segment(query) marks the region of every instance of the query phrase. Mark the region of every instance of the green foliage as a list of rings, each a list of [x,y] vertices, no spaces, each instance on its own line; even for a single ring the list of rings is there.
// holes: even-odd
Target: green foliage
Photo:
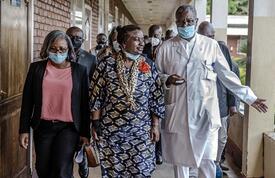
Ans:
[[[243,53],[247,54],[247,49],[248,51],[247,44],[246,42],[245,44],[243,44],[240,48],[240,52]]]
[[[248,0],[229,0],[228,3],[228,7],[229,15],[248,15]]]
[[[211,0],[207,0],[207,10],[206,8],[207,11],[208,16],[211,12]]]
[[[246,77],[246,63],[247,59],[246,57],[244,58],[240,58],[236,57],[232,59],[238,64],[240,72],[240,79],[242,84],[245,85],[246,79],[245,81]]]
[[[247,41],[244,42],[246,43],[241,44],[240,48],[240,52],[247,54],[248,46],[247,45]]]
[[[248,0],[228,0],[228,14],[231,15],[248,15]],[[207,0],[207,14],[210,14],[211,8],[211,0]]]

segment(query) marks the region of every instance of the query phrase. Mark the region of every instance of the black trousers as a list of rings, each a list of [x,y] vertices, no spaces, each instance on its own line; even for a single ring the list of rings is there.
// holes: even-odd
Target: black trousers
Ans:
[[[42,120],[38,128],[34,132],[34,141],[36,156],[36,165],[35,163],[37,173],[39,178],[72,178],[73,174],[73,159],[76,148],[79,141],[79,135],[74,126],[73,123],[57,122],[48,121]]]

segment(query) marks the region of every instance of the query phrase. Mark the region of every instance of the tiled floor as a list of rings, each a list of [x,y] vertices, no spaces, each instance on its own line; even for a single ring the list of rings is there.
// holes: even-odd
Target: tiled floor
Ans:
[[[168,164],[162,164],[164,165],[157,166],[157,168],[152,177],[153,178],[174,178],[173,166]],[[228,176],[224,176],[224,178],[240,178],[240,173],[239,175],[240,170],[233,164],[231,158],[228,156],[226,156],[227,161],[226,159],[225,165],[228,167],[230,167],[230,170],[226,172]],[[90,168],[90,173],[89,178],[100,178],[100,169],[99,167],[97,168]],[[79,178],[78,173],[78,167],[79,166],[75,165],[74,170],[74,176],[75,178]]]

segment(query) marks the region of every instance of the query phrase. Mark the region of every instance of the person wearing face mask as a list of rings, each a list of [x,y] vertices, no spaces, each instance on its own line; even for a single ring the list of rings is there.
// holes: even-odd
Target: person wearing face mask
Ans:
[[[172,29],[168,29],[165,34],[165,40],[168,40],[176,36]]]
[[[182,5],[176,11],[176,23],[178,31],[178,36],[164,42],[158,49],[155,62],[161,77],[165,95],[165,118],[162,127],[162,141],[163,157],[164,161],[174,165],[175,178],[189,178],[189,168],[198,168],[198,178],[216,178],[216,168],[214,160],[216,160],[218,147],[218,131],[221,126],[220,114],[218,102],[217,87],[216,83],[217,77],[226,88],[246,103],[250,105],[260,112],[267,112],[267,107],[265,104],[265,100],[258,98],[249,87],[243,86],[235,73],[231,71],[227,62],[216,40],[207,37],[196,33],[197,19],[196,9],[190,5]]]
[[[113,27],[108,37],[108,47],[103,49],[104,50],[99,51],[99,53],[97,55],[97,60],[100,61],[102,59],[107,58],[115,52],[119,52],[121,49],[120,45],[117,41],[117,38],[118,30],[122,29],[121,28],[121,26],[115,26],[117,27]]]
[[[74,48],[76,55],[76,62],[86,67],[89,80],[90,81],[93,74],[95,70],[96,64],[96,57],[90,53],[83,49],[81,47],[84,41],[84,35],[83,31],[79,28],[74,26],[67,29],[66,33],[70,38],[74,47]]]
[[[97,46],[91,50],[91,53],[96,56],[97,56],[98,52],[103,49],[107,47],[107,38],[106,34],[102,33],[98,34],[96,38]]]
[[[149,39],[149,43],[146,44],[143,51],[143,54],[148,55],[146,56],[152,60],[155,60],[154,56],[155,52],[155,51],[160,44],[161,44],[162,40],[161,41],[162,34],[162,30],[161,26],[157,25],[151,25],[148,30]]]
[[[224,151],[228,136],[227,134],[227,130],[229,126],[229,122],[230,116],[232,116],[237,113],[237,104],[238,102],[236,98],[230,93],[228,89],[226,89],[220,81],[221,80],[217,80],[217,90],[219,102],[219,107],[221,119],[221,126],[223,126],[219,129],[218,136],[218,152],[216,161],[217,175],[222,174],[221,167],[223,171],[224,170],[229,170],[228,168],[221,165],[222,161],[222,156]],[[199,25],[198,29],[198,33],[202,35],[204,35],[210,38],[214,39],[215,35],[215,31],[213,26],[210,22],[204,21]],[[221,50],[224,55],[231,70],[239,77],[239,69],[237,68],[233,68],[234,62],[230,57],[230,53],[225,43],[220,41],[218,41],[219,46]]]
[[[63,178],[68,178],[73,176],[73,158],[76,148],[79,143],[89,143],[90,134],[89,129],[90,120],[89,115],[88,90],[88,79],[86,73],[86,68],[74,62],[75,58],[74,50],[70,38],[63,32],[58,30],[54,30],[47,35],[43,43],[40,54],[42,60],[31,63],[29,69],[23,91],[22,105],[20,117],[19,138],[20,145],[25,149],[29,148],[30,132],[30,127],[32,127],[36,159],[35,167],[39,178],[52,178],[56,177]]]
[[[144,51],[143,49],[143,54],[144,54],[149,58],[154,61],[155,59],[155,53],[157,48],[161,43],[162,30],[161,26],[157,25],[153,25],[151,26],[150,26],[148,31],[149,37],[149,43],[145,44]],[[162,153],[161,138],[156,144],[156,163],[159,165],[161,165],[163,161],[162,158]]]
[[[89,80],[88,82],[90,83],[92,77],[96,67],[96,57],[90,53],[83,49],[81,47],[84,41],[84,34],[82,30],[79,28],[74,26],[67,29],[66,33],[70,38],[72,42],[76,56],[76,62],[86,67],[87,73],[87,75]],[[79,169],[78,171],[81,178],[87,178],[89,174],[88,163],[86,158],[85,156],[81,163],[79,163]],[[77,148],[80,149],[81,149],[81,145]]]
[[[142,55],[144,45],[143,34],[140,28],[134,25],[126,25],[118,31],[117,40],[121,47],[119,52],[114,51],[109,57],[100,60],[92,79],[90,95],[92,119],[92,134],[94,139],[98,141],[98,146],[100,153],[100,160],[102,177],[150,177],[155,169],[155,142],[159,140],[159,119],[164,118],[164,103],[163,92],[160,79],[154,63]]]

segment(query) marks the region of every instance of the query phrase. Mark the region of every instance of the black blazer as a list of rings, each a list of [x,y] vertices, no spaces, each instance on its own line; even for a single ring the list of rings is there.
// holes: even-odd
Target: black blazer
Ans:
[[[93,55],[82,49],[81,48],[77,55],[77,60],[76,58],[77,63],[78,63],[86,67],[87,71],[87,74],[88,76],[90,82],[91,80],[96,67],[96,57]]]
[[[46,67],[48,60],[44,60],[32,63],[31,63],[24,86],[22,102],[20,120],[20,124],[19,133],[29,133],[31,127],[34,129],[38,128],[41,120],[42,99],[42,87],[43,79]],[[74,124],[76,129],[80,134],[81,136],[90,137],[90,133],[89,126],[90,122],[89,115],[88,92],[88,79],[85,67],[78,64],[74,62],[71,62],[72,73],[72,77],[73,85],[71,97],[71,108],[73,119]]]
[[[220,80],[217,80],[217,90],[219,102],[220,116],[223,117],[227,116],[229,113],[229,107],[234,106],[236,106],[237,102],[237,98],[222,84]],[[234,73],[238,75],[236,70],[233,70],[232,62],[233,64],[233,62],[231,58],[230,53],[225,43],[221,41],[218,41],[219,46],[224,56],[227,61],[230,68]]]

